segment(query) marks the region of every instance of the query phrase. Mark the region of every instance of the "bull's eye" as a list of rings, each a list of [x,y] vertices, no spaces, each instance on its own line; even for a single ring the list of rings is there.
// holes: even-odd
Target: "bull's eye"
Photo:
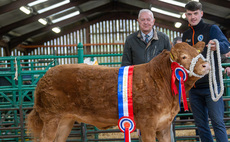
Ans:
[[[186,56],[183,56],[182,59],[186,59]]]

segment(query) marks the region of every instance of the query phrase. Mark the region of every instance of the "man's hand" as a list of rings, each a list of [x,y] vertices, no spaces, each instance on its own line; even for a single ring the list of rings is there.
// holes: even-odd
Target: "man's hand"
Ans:
[[[230,51],[224,55],[227,57],[230,57]]]
[[[215,42],[212,40],[210,40],[208,44],[206,46],[207,48],[209,43],[210,45],[211,43],[211,49],[212,51],[216,51],[216,42]]]
[[[225,73],[227,73],[227,76],[230,76],[230,67],[228,67],[225,69]]]

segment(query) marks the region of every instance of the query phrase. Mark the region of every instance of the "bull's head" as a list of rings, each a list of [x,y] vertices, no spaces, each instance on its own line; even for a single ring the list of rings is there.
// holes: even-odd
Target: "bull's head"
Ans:
[[[189,76],[202,77],[210,72],[210,65],[200,53],[202,52],[205,46],[205,43],[203,42],[198,42],[194,47],[184,42],[183,43],[179,43],[172,47],[170,54],[171,54],[171,60],[172,60],[178,63],[184,67],[188,72]]]

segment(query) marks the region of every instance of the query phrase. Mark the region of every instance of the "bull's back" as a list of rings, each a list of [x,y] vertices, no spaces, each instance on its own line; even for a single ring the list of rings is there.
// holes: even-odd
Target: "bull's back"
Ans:
[[[45,109],[49,111],[66,113],[73,112],[84,113],[84,115],[93,113],[97,110],[103,110],[103,113],[110,113],[113,111],[117,111],[117,98],[116,94],[117,86],[117,80],[118,68],[114,68],[101,66],[94,66],[79,64],[73,65],[60,65],[53,68],[49,70],[39,82],[36,91],[36,98],[35,105],[36,105],[44,110]],[[110,108],[109,110],[106,108]]]

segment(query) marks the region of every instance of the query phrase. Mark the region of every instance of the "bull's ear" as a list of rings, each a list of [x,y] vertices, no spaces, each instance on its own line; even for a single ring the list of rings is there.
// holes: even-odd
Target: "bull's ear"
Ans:
[[[178,58],[177,51],[175,47],[174,46],[171,48],[170,55],[173,60],[174,60]]]
[[[197,42],[193,47],[195,47],[198,51],[200,54],[202,52],[205,46],[205,42],[201,41]]]

